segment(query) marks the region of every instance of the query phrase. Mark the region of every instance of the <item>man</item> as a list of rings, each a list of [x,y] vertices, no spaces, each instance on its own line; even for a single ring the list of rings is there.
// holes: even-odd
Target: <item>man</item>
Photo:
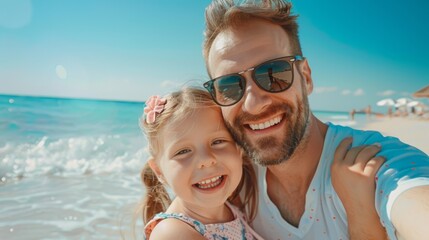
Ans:
[[[291,5],[280,0],[254,1],[241,1],[236,6],[233,0],[214,0],[206,10],[206,26],[204,48],[204,53],[207,69],[212,80],[204,84],[216,102],[221,106],[225,122],[235,138],[258,165],[258,174],[260,195],[258,215],[253,223],[256,230],[266,239],[345,239],[365,236],[369,239],[373,237],[370,232],[365,235],[365,222],[352,224],[359,227],[348,232],[347,221],[354,214],[364,214],[375,207],[381,222],[386,229],[390,238],[425,239],[429,236],[429,158],[422,152],[391,137],[384,137],[378,132],[365,132],[322,122],[313,115],[309,108],[308,95],[313,91],[313,81],[308,60],[302,57],[296,17],[290,15]],[[331,182],[331,166],[334,152],[339,143],[348,137],[353,137],[353,146],[381,144],[380,155],[386,158],[386,162],[378,172],[374,200],[346,213],[343,207],[351,202],[345,197],[340,199],[337,194],[341,189],[334,189]]]

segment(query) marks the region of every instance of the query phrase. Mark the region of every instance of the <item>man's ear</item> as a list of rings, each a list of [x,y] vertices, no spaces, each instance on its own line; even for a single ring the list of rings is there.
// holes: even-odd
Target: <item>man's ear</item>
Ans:
[[[311,72],[311,68],[310,67],[307,59],[305,58],[299,65],[298,63],[301,72],[304,78],[303,84],[304,82],[307,91],[307,95],[309,95],[312,93],[313,89],[313,84]]]

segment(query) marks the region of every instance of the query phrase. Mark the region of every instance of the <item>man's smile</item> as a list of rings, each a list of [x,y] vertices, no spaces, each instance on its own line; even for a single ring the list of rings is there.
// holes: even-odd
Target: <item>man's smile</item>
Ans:
[[[255,130],[263,130],[273,126],[276,125],[281,122],[282,118],[282,116],[279,116],[275,117],[266,121],[259,123],[257,123],[249,124],[250,129]]]

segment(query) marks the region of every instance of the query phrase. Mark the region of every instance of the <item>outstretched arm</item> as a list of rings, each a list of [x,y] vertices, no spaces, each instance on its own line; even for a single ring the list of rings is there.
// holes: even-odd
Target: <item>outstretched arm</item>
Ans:
[[[429,186],[420,186],[408,190],[399,195],[395,201],[392,207],[391,212],[391,220],[397,231],[397,235],[403,239],[412,240],[419,240],[428,239],[429,233],[429,229],[428,225],[429,219]]]
[[[381,148],[377,145],[368,145],[360,146],[349,149],[352,142],[352,138],[347,138],[340,143],[336,150],[333,163],[331,169],[331,178],[333,186],[344,206],[346,211],[348,222],[348,227],[350,239],[387,239],[386,232],[380,222],[380,218],[375,209],[375,177],[378,170],[385,160],[381,157],[375,157],[375,155]]]

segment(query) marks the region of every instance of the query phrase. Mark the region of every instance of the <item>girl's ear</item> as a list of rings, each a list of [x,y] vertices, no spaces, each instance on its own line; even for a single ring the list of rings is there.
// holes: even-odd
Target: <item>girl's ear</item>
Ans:
[[[148,159],[148,162],[149,166],[156,175],[161,175],[162,173],[155,160],[152,156],[151,158]]]
[[[243,158],[245,155],[245,153],[242,147],[240,147],[237,143],[236,145],[237,151],[239,152],[241,157]]]
[[[161,183],[165,182],[164,181],[163,175],[161,170],[153,157],[152,157],[148,159],[148,162],[149,166],[156,175]]]

